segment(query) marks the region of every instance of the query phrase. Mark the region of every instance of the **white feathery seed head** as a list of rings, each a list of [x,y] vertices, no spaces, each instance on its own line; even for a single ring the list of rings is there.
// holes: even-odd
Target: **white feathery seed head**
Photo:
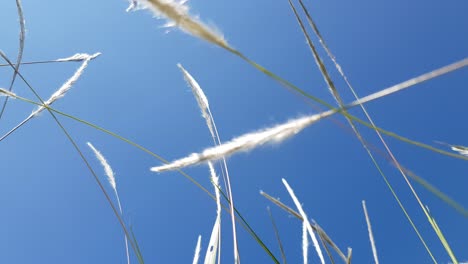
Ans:
[[[151,171],[160,172],[177,169],[209,161],[214,161],[241,151],[248,151],[268,143],[278,143],[296,134],[306,127],[326,116],[321,114],[314,115],[298,118],[282,124],[255,132],[249,133],[233,139],[230,141],[220,145],[206,149],[200,153],[194,153],[182,159],[176,160],[169,164],[151,168]]]
[[[212,137],[215,137],[215,132],[213,126],[213,120],[211,115],[210,114],[209,103],[207,98],[203,91],[198,83],[188,71],[179,63],[177,65],[182,72],[184,76],[184,78],[189,85],[202,113],[202,116],[205,120]]]
[[[0,88],[0,96],[5,96],[15,99],[17,95],[16,94],[12,92],[7,90],[8,89]]]
[[[226,49],[232,50],[224,38],[220,33],[209,27],[195,17],[191,16],[189,13],[189,8],[186,4],[186,1],[164,0],[137,0],[140,7],[150,9],[158,17],[162,17],[168,19],[169,25],[173,24],[185,32]]]
[[[64,58],[60,58],[55,61],[60,62],[66,62],[77,61],[81,61],[89,59],[92,59],[98,56],[101,53],[95,53],[97,54],[90,55],[86,53],[77,53],[69,57]]]
[[[462,155],[467,156],[468,156],[468,147],[462,146],[451,145],[451,149],[456,152],[457,152]]]
[[[112,169],[103,155],[89,142],[87,142],[87,144],[92,150],[95,154],[95,155],[100,162],[103,167],[108,180],[115,192],[116,188],[116,183],[114,173]]]
[[[68,79],[56,92],[54,92],[48,100],[44,102],[46,106],[47,105],[50,105],[60,98],[64,97],[66,93],[67,93],[80,77],[81,76],[88,65],[90,61],[99,56],[102,53],[96,53],[92,55],[90,55],[85,59],[81,65],[73,75],[73,76]],[[46,108],[42,105],[37,108],[31,115],[32,116],[36,116]]]

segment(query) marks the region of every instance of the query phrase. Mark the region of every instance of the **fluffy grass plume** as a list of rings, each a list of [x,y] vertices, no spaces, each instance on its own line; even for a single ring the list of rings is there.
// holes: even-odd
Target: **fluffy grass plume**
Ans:
[[[365,201],[363,199],[362,204],[363,208],[367,225],[368,228],[369,238],[371,245],[372,250],[375,264],[379,264],[379,262],[374,238],[371,224],[367,209]]]
[[[184,158],[176,160],[168,164],[160,166],[152,167],[150,171],[158,172],[179,169],[208,161],[218,160],[241,151],[248,151],[257,147],[270,143],[278,143],[289,137],[298,133],[303,129],[321,119],[332,115],[346,109],[361,105],[384,97],[411,87],[418,83],[420,83],[463,67],[468,66],[468,58],[467,58],[432,71],[374,93],[356,100],[346,105],[342,108],[329,110],[321,113],[291,120],[289,122],[255,132],[249,133],[235,138],[230,141],[215,147],[206,149],[200,153],[194,153]],[[417,143],[419,146],[423,146],[434,151],[434,148],[427,147],[423,144]],[[375,129],[377,127],[370,125]],[[404,140],[401,136],[398,138]],[[411,141],[406,139],[405,141]]]
[[[285,179],[283,177],[282,181],[291,197],[295,204],[299,212],[303,219],[303,224],[306,225],[307,230],[311,238],[322,264],[326,263],[325,262],[319,243],[311,226],[307,216],[302,207],[298,199],[294,193],[294,192]]]
[[[67,93],[80,77],[88,66],[89,62],[99,56],[102,53],[96,53],[92,55],[88,55],[88,57],[84,60],[82,64],[73,75],[73,76],[66,81],[56,92],[52,94],[50,98],[46,101],[45,102],[46,105],[50,105],[60,98],[64,97],[66,93]],[[37,115],[45,109],[45,106],[41,106],[31,114],[34,116]]]
[[[115,177],[115,175],[111,167],[103,155],[89,142],[87,142],[87,144],[91,149],[94,153],[96,157],[100,162],[104,169],[107,179],[113,190],[115,194],[117,202],[120,212],[121,215],[123,215],[123,212],[117,188]],[[127,260],[127,264],[130,264],[130,258],[128,244],[128,240],[126,236],[125,237],[125,244]]]
[[[169,20],[169,24],[173,24],[182,30],[192,35],[231,51],[232,49],[222,35],[215,30],[206,25],[198,19],[189,14],[189,8],[184,1],[166,0],[137,0],[138,4],[153,11],[156,16],[161,16]]]
[[[189,85],[192,91],[204,118],[213,140],[214,145],[221,145],[221,142],[215,122],[210,109],[208,99],[207,97],[198,83],[193,77],[181,64],[176,64],[182,72],[186,81]],[[235,263],[239,263],[239,256],[237,242],[237,236],[235,220],[234,203],[230,181],[229,171],[227,165],[225,158],[223,156],[222,161],[222,173],[226,188],[229,197],[230,203],[230,209],[232,225],[234,255]],[[218,177],[217,177],[212,163],[208,163],[212,180],[215,188],[217,200],[219,200],[219,190]],[[218,215],[220,215],[220,204],[218,207]],[[216,185],[214,180],[214,179],[216,179]],[[221,236],[219,232],[218,237]],[[220,257],[218,254],[218,261]],[[218,223],[220,224],[220,218]],[[214,253],[216,256],[216,251]],[[220,230],[220,226],[218,227]],[[220,250],[220,244],[219,247]]]
[[[152,171],[157,172],[162,172],[164,171],[178,169],[204,162],[216,160],[226,157],[240,151],[248,151],[252,149],[268,143],[278,143],[291,136],[296,134],[309,125],[319,120],[322,116],[318,114],[292,120],[284,124],[279,125],[256,132],[245,134],[221,145],[206,149],[200,153],[194,153],[185,158],[177,160],[169,164],[151,168]]]
[[[193,264],[197,264],[199,259],[201,248],[201,235],[198,236],[198,237],[196,246],[194,256],[192,264],[193,262]]]
[[[65,96],[65,95],[71,88],[76,82],[83,73],[86,68],[91,60],[92,60],[102,53],[96,53],[92,55],[87,55],[87,58],[83,61],[81,65],[75,72],[72,77],[69,78],[57,91],[52,94],[50,98],[41,105],[35,110],[27,117],[21,122],[1,137],[0,140],[1,142],[3,140],[15,131],[26,123],[33,118],[37,116],[50,105],[59,99]],[[5,59],[7,59],[6,55],[0,51],[0,55]],[[7,61],[10,65],[11,62],[8,59]]]
[[[0,88],[0,96],[5,96],[13,98],[13,99],[17,97],[18,96],[14,93],[3,88]]]

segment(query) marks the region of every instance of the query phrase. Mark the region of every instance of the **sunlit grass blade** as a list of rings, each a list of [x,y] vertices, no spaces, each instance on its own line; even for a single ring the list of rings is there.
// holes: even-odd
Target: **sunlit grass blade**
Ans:
[[[121,204],[119,195],[117,189],[116,181],[114,172],[109,164],[105,158],[100,151],[99,151],[89,142],[87,142],[87,144],[91,149],[94,153],[96,157],[100,162],[103,167],[108,180],[114,192],[117,202],[120,213],[123,218],[123,212]],[[127,260],[127,264],[130,264],[130,258],[128,244],[128,239],[126,235],[124,234],[126,254]]]
[[[369,239],[371,246],[373,254],[375,264],[379,264],[379,263],[376,246],[375,247],[375,242],[371,224],[367,209],[365,201],[363,199],[362,204],[364,213],[368,229]]]
[[[331,239],[325,232],[324,230],[317,225],[318,226],[312,225],[311,224],[311,228],[318,233],[320,233],[320,236],[323,237],[324,241],[329,244],[342,259],[345,263],[347,259],[345,255]],[[260,194],[288,213],[300,220],[303,221],[303,219],[302,215],[291,208],[287,206],[277,199],[273,197],[262,191],[260,191]]]
[[[25,36],[26,35],[25,31],[25,20],[21,0],[16,0],[16,4],[19,22],[20,25],[19,44],[17,59],[16,63],[10,84],[8,90],[8,91],[12,91],[17,75],[17,73],[19,70],[22,60],[24,50]],[[7,105],[9,98],[10,97],[6,97],[0,111],[0,119],[1,119],[3,115]]]
[[[203,117],[205,120],[208,128],[213,139],[214,145],[221,145],[221,142],[215,122],[210,109],[208,100],[205,94],[202,89],[198,83],[188,71],[179,63],[178,66],[182,72],[192,91],[197,101]],[[222,171],[223,178],[226,186],[226,190],[228,194],[230,202],[230,209],[232,225],[234,251],[234,255],[235,263],[239,263],[239,256],[237,240],[237,234],[235,220],[234,205],[229,173],[226,161],[224,157],[222,159],[223,164]],[[214,171],[214,167],[210,163],[210,171],[213,178]]]
[[[288,0],[302,31],[306,38],[308,44],[311,50],[316,63],[321,73],[333,96],[338,103],[341,108],[345,105],[344,104],[327,70],[321,59],[306,30],[294,6],[290,0]],[[373,163],[380,174],[382,178],[386,179],[387,187],[392,189],[393,187],[389,183],[386,176],[383,171],[378,164],[374,156],[366,144],[363,138],[354,124],[352,119],[345,115],[349,123],[357,137],[367,152]],[[401,168],[401,166],[395,157],[387,144],[381,135],[379,131],[375,130],[378,136],[392,160],[402,175],[417,201],[420,203],[421,207],[424,211],[422,204],[418,195],[412,186],[407,176]],[[372,126],[375,127],[374,122],[363,105],[361,104],[360,106]],[[351,90],[357,101],[359,99],[355,91],[352,87],[348,81],[348,86]],[[407,220],[412,223],[412,220],[407,213]],[[429,251],[429,255],[433,254]],[[302,8],[306,10],[304,6]],[[396,196],[395,199],[399,199]],[[396,195],[395,191],[393,194]]]
[[[299,212],[302,217],[303,222],[306,226],[308,232],[311,238],[318,255],[320,259],[322,264],[324,264],[325,263],[323,255],[320,246],[313,230],[305,212],[304,211],[301,204],[296,196],[294,192],[285,179],[283,177],[282,181],[297,208]]]
[[[200,256],[201,246],[201,235],[198,236],[198,237],[196,246],[194,255],[193,262],[191,263],[195,264],[198,264],[199,256]]]

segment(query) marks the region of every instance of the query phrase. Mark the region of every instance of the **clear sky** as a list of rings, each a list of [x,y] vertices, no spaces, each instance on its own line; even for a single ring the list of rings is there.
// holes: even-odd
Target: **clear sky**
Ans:
[[[87,69],[69,93],[54,104],[55,108],[101,126],[136,142],[171,161],[212,145],[211,137],[192,94],[176,64],[180,63],[196,78],[207,95],[222,141],[308,114],[317,113],[317,105],[287,90],[234,55],[176,29],[161,28],[165,21],[154,18],[148,10],[126,13],[127,1],[38,1],[22,0],[27,28],[23,61],[51,60],[79,53],[103,53]],[[432,263],[430,258],[368,156],[343,117],[337,115],[312,126],[284,142],[236,155],[228,159],[234,198],[237,208],[277,258],[281,258],[267,209],[270,205],[289,263],[302,263],[301,223],[258,194],[262,190],[294,208],[293,203],[281,181],[286,178],[311,218],[321,225],[342,251],[352,247],[354,263],[373,263],[361,201],[366,199],[381,263]],[[72,146],[46,111],[0,143],[0,258],[3,263],[126,263],[123,232],[99,188]],[[359,94],[363,96],[464,58],[468,55],[468,2],[463,0],[445,1],[402,1],[318,1],[304,0],[329,46]],[[153,173],[148,169],[162,162],[124,142],[65,117],[59,117],[110,191],[103,170],[86,143],[90,140],[114,168],[125,220],[135,233],[146,263],[191,263],[198,234],[202,235],[202,257],[205,251],[216,215],[216,205],[209,196],[177,172]],[[313,95],[334,103],[316,66],[287,1],[256,0],[218,1],[193,0],[188,2],[192,13],[222,32],[230,44],[252,59]],[[466,114],[468,72],[465,68],[366,105],[378,126],[416,140],[442,148],[434,140],[468,146]],[[424,150],[392,138],[385,138],[402,164],[434,185],[461,204],[468,207],[467,162]],[[364,126],[358,126],[364,137],[377,149],[377,159],[439,263],[449,263],[450,259],[397,170],[389,163],[375,134]],[[459,261],[467,260],[468,219],[414,182],[417,191],[436,219]],[[20,71],[43,98],[47,98],[80,67],[78,62],[21,66]],[[0,49],[16,62],[19,29],[15,0],[0,3]],[[271,263],[271,259],[242,227],[238,226],[239,249],[243,263]],[[32,112],[33,105],[11,99],[0,122],[2,135]],[[222,263],[232,262],[232,237],[229,216],[225,211],[222,217]],[[211,191],[207,165],[201,165],[183,170]],[[354,99],[327,58],[323,57],[345,102]],[[8,88],[13,70],[0,66],[0,87]],[[13,87],[16,94],[33,99],[33,95],[19,78]],[[309,263],[319,263],[315,252],[310,248]],[[350,113],[363,117],[357,108]],[[138,262],[132,253],[132,263]]]

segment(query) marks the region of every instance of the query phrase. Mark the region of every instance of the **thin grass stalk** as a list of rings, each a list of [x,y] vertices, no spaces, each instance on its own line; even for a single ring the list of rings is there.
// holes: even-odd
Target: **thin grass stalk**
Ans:
[[[311,225],[308,220],[307,216],[302,207],[302,206],[299,201],[294,192],[285,179],[283,177],[282,181],[296,206],[299,212],[303,219],[303,223],[305,223],[308,232],[311,238],[322,264],[324,264],[325,263],[323,255],[320,246],[313,230],[311,227]]]
[[[115,178],[115,175],[111,167],[105,158],[100,151],[95,148],[90,142],[87,142],[87,144],[91,149],[94,153],[96,157],[100,162],[103,167],[108,180],[114,192],[117,202],[118,207],[121,215],[123,218],[123,212],[121,204],[119,195],[117,190],[117,186]],[[130,257],[128,245],[128,239],[126,235],[124,233],[126,256],[127,260],[127,264],[130,264]]]
[[[24,62],[18,63],[21,65],[25,65],[44,64],[54,63],[73,62],[81,62],[87,59],[90,56],[87,54],[81,53],[77,53],[69,57],[61,58],[53,60],[35,61]],[[9,64],[0,64],[0,67],[4,67],[9,66]]]
[[[217,130],[215,122],[210,109],[208,100],[206,96],[198,83],[191,75],[188,71],[183,68],[181,64],[178,64],[178,66],[184,74],[184,77],[188,83],[198,103],[199,107],[206,122],[211,135],[215,145],[221,145],[221,141]],[[223,164],[223,174],[226,185],[226,189],[228,193],[230,204],[233,238],[234,251],[234,255],[235,263],[240,263],[237,240],[237,235],[235,221],[234,204],[232,191],[230,181],[229,173],[226,162],[225,158],[222,158]],[[214,171],[214,168],[210,168],[210,170]]]
[[[275,234],[276,239],[279,247],[282,259],[284,264],[287,264],[286,257],[283,245],[280,237],[279,232],[272,214],[269,206],[268,205],[267,209],[269,216],[271,220],[272,224]]]
[[[415,190],[412,185],[397,159],[393,154],[388,145],[378,130],[376,130],[377,135],[399,171],[401,175],[402,175],[411,191],[418,202],[421,208],[427,217],[429,222],[435,231],[437,230],[430,220],[430,218],[419,196]],[[344,76],[344,72],[340,71],[346,82],[356,99],[360,98],[350,84]],[[362,104],[361,107],[372,126],[376,127],[375,126],[374,122],[367,111]],[[452,259],[452,261],[454,260],[452,257],[453,253],[449,246],[447,248],[448,243],[443,243],[444,247]],[[438,235],[441,242],[446,239],[443,238]],[[365,147],[368,151],[370,156],[372,155],[366,146]],[[305,6],[301,2],[302,7],[306,10]],[[303,29],[305,31],[303,27],[301,22],[300,22]],[[341,69],[341,66],[336,68]],[[358,134],[358,138],[362,138],[359,136]],[[364,144],[362,140],[360,141]],[[297,17],[297,12],[296,15]]]
[[[331,264],[335,264],[334,258],[333,257],[331,253],[329,247],[328,249],[328,245],[325,240],[325,237],[322,232],[320,226],[319,227],[317,223],[314,223],[314,227],[315,225],[316,229],[314,229],[317,233],[320,241],[326,252],[330,260],[330,262]]]
[[[319,225],[312,225],[311,223],[311,228],[316,232],[322,237],[323,237],[325,242],[329,244],[342,259],[345,263],[347,261],[346,257],[343,253],[338,247],[325,232]],[[260,194],[288,213],[300,220],[303,221],[304,218],[303,218],[301,214],[295,211],[281,202],[277,199],[274,198],[266,193],[260,190]]]
[[[23,55],[24,50],[25,36],[25,22],[22,5],[21,0],[16,0],[16,4],[19,22],[20,27],[19,42],[19,46],[16,65],[15,66],[12,78],[9,87],[8,91],[12,91],[21,63]],[[8,104],[9,97],[8,97],[6,98],[5,98],[4,102],[0,111],[0,119],[1,119],[3,115],[6,108],[7,102]]]
[[[338,103],[341,108],[344,104],[328,73],[325,66],[321,60],[300,18],[294,6],[290,0],[288,0],[290,5],[301,28],[306,38],[308,44],[311,50],[317,65],[321,72],[333,96]],[[418,195],[413,188],[406,175],[401,168],[401,167],[383,138],[380,133],[376,131],[380,139],[391,158],[406,181],[412,192],[424,211],[422,204]],[[350,118],[346,116],[349,123],[357,137],[360,141],[383,178],[387,178],[386,177],[374,157],[361,135],[358,131],[353,122]],[[360,105],[371,125],[375,126],[374,122],[363,105]],[[348,85],[357,101],[358,96],[352,87]],[[432,254],[427,247],[429,255],[433,255]],[[387,187],[392,188],[388,183]],[[412,220],[408,218],[411,223]]]
[[[408,176],[414,180],[444,202],[453,208],[465,217],[468,217],[468,210],[466,209],[460,204],[448,196],[424,179],[417,175],[413,172],[402,166],[402,168]],[[60,111],[56,109],[49,107],[50,110],[58,114],[66,117],[81,123],[105,133],[125,142],[137,148],[150,155],[155,157],[164,163],[170,163],[158,155],[139,145],[110,131],[89,122],[68,114]],[[41,104],[7,91],[6,89],[0,88],[0,95],[9,96],[16,99],[32,104],[40,106]],[[196,181],[187,177],[183,171],[178,171],[185,177],[194,183],[206,193],[211,196],[211,193],[202,186],[198,186]],[[214,200],[215,198],[213,195],[212,197]],[[368,145],[370,143],[365,143]]]
[[[468,210],[442,192],[422,178],[418,176],[409,170],[402,167],[407,175],[413,179],[418,183],[438,197],[456,210],[461,214],[466,217],[468,217]],[[127,143],[157,158],[163,162],[168,164],[168,161],[163,159],[157,155],[137,144],[110,131],[88,122],[71,115],[65,113],[53,108],[49,107],[50,110],[56,113],[101,131]],[[8,96],[33,104],[40,106],[41,104],[19,96],[4,89],[0,88],[0,93],[6,96]],[[209,195],[211,195],[208,190],[201,186],[197,184],[197,182],[187,175],[182,171],[178,171],[185,177],[191,181]],[[211,198],[215,199],[214,196]]]
[[[71,119],[86,125],[114,137],[152,156],[165,163],[168,163],[168,161],[162,157],[152,152],[148,149],[136,143],[113,132],[105,129],[94,124],[84,120],[52,108],[48,106],[47,110],[48,110]],[[234,207],[235,212],[237,215],[236,219],[238,220],[245,229],[256,241],[266,253],[270,256],[274,263],[278,264],[280,263],[269,249],[248,223],[241,213]],[[209,196],[216,202],[216,197],[211,194],[206,188],[201,185],[192,177],[183,171],[181,170],[177,170],[179,173],[195,185]],[[22,100],[26,102],[40,106],[41,104],[22,97],[16,96],[15,98]],[[139,249],[137,242],[133,233],[132,234],[132,238],[138,251]],[[221,195],[227,200],[229,201],[226,195],[220,190]],[[19,76],[26,82],[25,78],[19,72]],[[223,207],[228,213],[230,210],[223,206]],[[0,92],[5,93],[5,91],[0,89]]]
[[[106,199],[123,230],[126,236],[130,238],[129,233],[123,220],[120,216],[109,195],[105,189],[99,178],[92,168],[88,161],[74,140],[69,133],[61,123],[58,119],[54,113],[45,103],[41,97],[36,91],[22,75],[18,70],[17,73],[18,75],[41,103],[40,105],[44,106],[45,104],[47,110],[50,114],[59,127],[73,147],[77,152],[83,162],[92,175]],[[136,245],[136,240],[130,240],[130,244],[136,255],[140,264],[145,264],[141,253],[139,249]],[[8,64],[9,62],[10,67],[16,71],[15,67],[2,51],[0,51],[0,55]]]
[[[373,254],[374,262],[375,264],[379,264],[378,256],[377,251],[375,244],[374,236],[373,235],[372,228],[366,205],[365,201],[363,199],[362,203],[363,209],[365,216],[366,221],[368,229],[369,239],[371,246]]]
[[[201,246],[201,235],[198,236],[198,237],[196,246],[194,255],[193,262],[191,263],[195,264],[198,264],[199,256],[200,256]]]

